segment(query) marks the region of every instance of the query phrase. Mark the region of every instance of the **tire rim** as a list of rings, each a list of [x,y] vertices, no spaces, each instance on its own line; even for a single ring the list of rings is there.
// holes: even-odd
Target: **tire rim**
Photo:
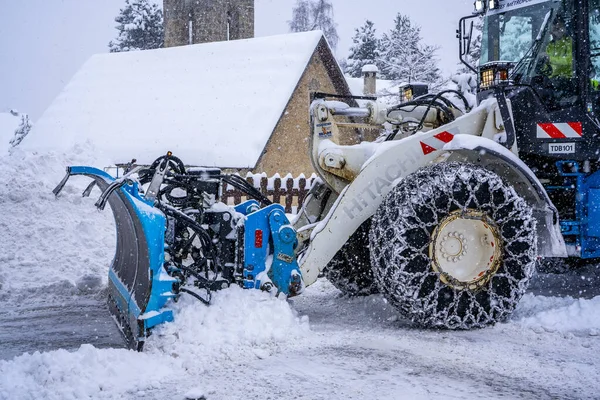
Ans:
[[[471,210],[453,212],[440,223],[433,232],[429,248],[429,253],[433,270],[439,274],[439,278],[444,284],[459,290],[465,289],[476,290],[485,286],[497,271],[501,263],[502,247],[502,240],[497,225],[483,212]]]

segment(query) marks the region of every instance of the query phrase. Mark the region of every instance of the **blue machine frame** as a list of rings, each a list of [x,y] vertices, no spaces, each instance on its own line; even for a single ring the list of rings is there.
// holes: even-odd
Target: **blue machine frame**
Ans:
[[[292,228],[283,208],[280,204],[273,204],[264,208],[260,209],[257,201],[251,200],[236,207],[236,211],[247,216],[245,225],[244,242],[244,288],[263,289],[263,284],[268,286],[267,277],[278,290],[288,296],[298,294],[301,290],[302,280],[294,250],[297,245],[296,231]]]
[[[568,245],[575,246],[575,253],[579,253],[579,257],[587,259],[600,257],[600,171],[591,174],[582,171],[580,163],[576,161],[567,160],[555,162],[559,173],[564,179],[563,185],[545,187],[548,192],[564,191],[573,193],[575,200],[575,219],[560,220],[561,231],[565,239],[569,238]]]

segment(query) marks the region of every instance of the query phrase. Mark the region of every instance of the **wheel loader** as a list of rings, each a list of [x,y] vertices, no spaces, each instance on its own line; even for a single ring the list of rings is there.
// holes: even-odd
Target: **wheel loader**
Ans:
[[[461,20],[458,31],[462,61],[470,50],[473,17],[485,19],[480,65],[466,65],[478,75],[477,102],[473,107],[461,92],[450,90],[413,97],[408,90],[403,102],[391,107],[367,97],[352,97],[315,93],[310,107],[310,158],[319,177],[301,209],[291,220],[280,205],[272,203],[246,181],[213,168],[190,168],[170,152],[148,166],[134,166],[118,180],[93,167],[68,167],[66,176],[54,191],[58,194],[71,175],[86,175],[94,180],[84,195],[96,184],[102,191],[97,207],[111,206],[117,226],[117,250],[109,272],[109,306],[130,347],[140,349],[153,328],[174,318],[168,304],[187,294],[209,305],[211,292],[235,285],[292,297],[324,275],[346,295],[382,294],[405,317],[422,327],[450,329],[481,328],[506,319],[515,308],[536,269],[555,259],[573,267],[600,257],[600,176],[598,172],[600,91],[597,81],[600,52],[600,0],[488,0],[475,2],[476,13]],[[232,208],[218,200],[226,184],[245,191],[253,199]],[[553,64],[560,32],[573,41],[559,67]]]

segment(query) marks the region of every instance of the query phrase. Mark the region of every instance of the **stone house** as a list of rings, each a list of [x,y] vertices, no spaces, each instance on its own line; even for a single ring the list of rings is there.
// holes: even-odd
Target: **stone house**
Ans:
[[[350,89],[326,41],[319,31],[267,37],[200,44],[144,51],[95,55],[85,63],[41,117],[24,144],[37,150],[48,149],[68,151],[74,144],[91,142],[97,151],[102,152],[115,163],[126,162],[134,158],[140,163],[147,163],[170,150],[187,164],[269,174],[311,174],[313,170],[309,156],[309,106],[311,92],[318,91],[349,95]]]
[[[165,27],[165,47],[169,47],[210,42],[254,38],[254,0],[164,0],[163,4]]]

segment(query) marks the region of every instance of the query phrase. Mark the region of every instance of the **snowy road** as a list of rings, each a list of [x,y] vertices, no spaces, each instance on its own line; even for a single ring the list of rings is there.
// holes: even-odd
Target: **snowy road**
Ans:
[[[83,296],[74,293],[60,296],[50,296],[46,293],[23,293],[27,300],[20,296],[13,296],[0,310],[0,342],[2,346],[0,350],[0,359],[9,359],[27,352],[56,350],[61,348],[75,349],[84,343],[89,343],[99,348],[116,347],[123,347],[123,340],[115,324],[108,314],[104,293],[99,293],[95,295]],[[71,288],[67,287],[68,292],[74,292]]]
[[[566,319],[560,329],[551,328],[549,318],[531,319],[549,310],[555,313],[566,306],[594,301],[553,298],[527,295],[512,321],[489,329],[465,332],[430,331],[417,329],[398,318],[379,296],[360,299],[344,298],[328,282],[323,281],[310,288],[307,293],[292,302],[299,316],[307,316],[310,322],[310,332],[298,326],[303,335],[291,340],[249,343],[245,357],[234,354],[243,343],[216,344],[217,351],[205,350],[207,360],[201,360],[202,351],[192,357],[200,362],[182,372],[175,369],[155,382],[142,383],[134,390],[98,392],[99,398],[135,398],[141,395],[148,399],[183,398],[192,389],[201,389],[208,399],[399,399],[462,399],[467,398],[510,399],[567,399],[600,398],[599,371],[600,338],[597,328],[583,328]],[[10,358],[24,351],[67,349],[75,351],[81,343],[90,343],[97,347],[120,347],[121,340],[100,298],[103,294],[78,296],[68,289],[64,294],[54,294],[32,307],[32,299],[24,301],[31,306],[5,309],[0,314],[2,348],[0,358]],[[235,333],[231,319],[224,316],[222,321],[208,319],[202,313],[211,312],[200,305],[191,303],[190,307],[204,325],[217,326],[217,335],[230,328]],[[36,358],[29,360],[20,357],[7,362],[4,367],[53,368]],[[247,302],[258,310],[263,300],[236,290],[236,297],[228,300]],[[138,353],[123,352],[114,362],[135,365]],[[177,359],[162,342],[161,358]],[[264,330],[278,330],[272,324],[280,321],[274,317],[265,321]],[[185,341],[185,334],[193,335],[192,326],[179,328],[182,335],[176,339]],[[578,315],[575,311],[570,318],[588,318],[594,315]],[[192,344],[179,343],[179,349],[185,349]],[[284,329],[297,328],[284,321]],[[57,388],[56,399],[65,394]],[[251,323],[249,329],[264,329]],[[154,357],[156,348],[149,351]]]

